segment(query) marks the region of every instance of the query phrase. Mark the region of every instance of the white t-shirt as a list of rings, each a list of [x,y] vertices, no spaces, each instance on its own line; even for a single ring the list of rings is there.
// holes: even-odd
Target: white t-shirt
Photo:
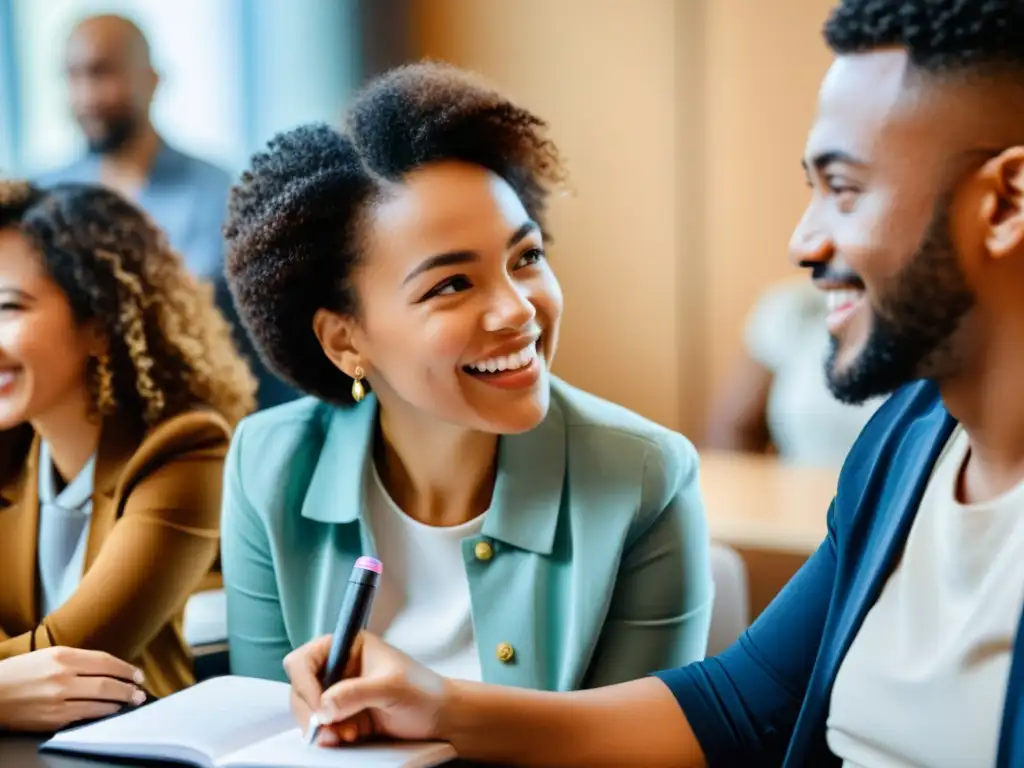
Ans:
[[[486,513],[458,526],[436,527],[423,524],[406,515],[390,498],[374,466],[368,488],[368,517],[379,557],[385,566],[375,597],[368,628],[387,642],[439,674],[452,678],[474,681],[481,681],[481,670],[472,621],[469,585],[462,554],[461,540],[480,534]]]
[[[955,500],[958,479],[969,450],[968,435],[958,426],[936,464],[899,563],[867,615],[839,669],[833,690],[827,728],[827,743],[846,768],[919,768],[980,768],[994,765],[1016,632],[1024,599],[1024,482],[993,501],[964,505]]]
[[[827,314],[824,294],[813,286],[807,278],[771,287],[762,295],[748,317],[745,336],[747,349],[752,358],[772,372],[773,379],[768,399],[766,417],[771,439],[784,462],[807,466],[837,467],[842,464],[850,448],[867,422],[885,398],[875,398],[861,405],[848,405],[836,400],[826,385],[825,365],[832,344],[825,323]]]

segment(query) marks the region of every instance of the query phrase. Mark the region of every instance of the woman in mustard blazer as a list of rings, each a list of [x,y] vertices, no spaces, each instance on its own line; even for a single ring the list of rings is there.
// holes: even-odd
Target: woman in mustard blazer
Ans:
[[[239,674],[285,679],[284,660],[291,650],[333,629],[352,565],[361,554],[376,554],[385,566],[368,627],[445,676],[561,691],[626,680],[704,656],[713,594],[696,453],[687,439],[550,375],[562,311],[562,292],[545,256],[545,210],[549,189],[561,178],[561,163],[538,118],[452,67],[422,64],[397,70],[375,82],[353,103],[346,127],[304,126],[274,139],[231,193],[228,274],[239,312],[265,357],[285,378],[314,396],[254,415],[241,424],[227,459],[222,549],[232,670]],[[594,340],[605,365],[630,369],[628,339]],[[657,371],[635,371],[637,387]]]
[[[254,407],[254,380],[232,345],[229,328],[214,308],[210,290],[199,287],[149,219],[128,201],[102,188],[71,183],[41,190],[23,183],[0,182],[0,477],[0,660],[56,645],[104,651],[140,668],[149,693],[162,697],[193,682],[191,659],[181,634],[184,602],[210,572],[217,556],[222,467],[233,424]]]

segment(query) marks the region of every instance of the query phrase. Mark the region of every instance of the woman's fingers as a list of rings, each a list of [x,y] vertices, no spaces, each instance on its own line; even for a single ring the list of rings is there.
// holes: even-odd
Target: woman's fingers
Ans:
[[[393,698],[394,692],[393,680],[386,678],[354,678],[339,682],[323,693],[320,700],[318,714],[322,723],[337,723],[354,717],[365,710],[377,708],[385,708]]]
[[[62,704],[50,727],[62,728],[67,725],[86,720],[91,720],[116,714],[120,709],[122,705],[117,703],[94,701],[73,701]]]
[[[139,705],[145,702],[146,696],[142,690],[133,684],[109,677],[91,676],[76,676],[67,687],[64,698],[69,701],[88,701],[109,702],[121,705],[126,704]]]
[[[306,702],[302,698],[293,688],[290,694],[290,702],[293,715],[296,721],[301,727],[304,735],[313,712]]]
[[[322,690],[320,679],[321,670],[325,663],[331,640],[331,636],[325,636],[301,646],[286,656],[284,660],[284,667],[290,681],[293,693],[298,696],[310,711],[314,712],[318,709]]]
[[[317,741],[318,745],[328,747],[353,743],[365,740],[374,734],[373,720],[369,712],[363,711],[345,720],[322,727]]]
[[[143,673],[131,664],[104,652],[66,647],[54,648],[54,659],[66,668],[80,675],[89,675],[116,678],[141,684],[143,680]]]

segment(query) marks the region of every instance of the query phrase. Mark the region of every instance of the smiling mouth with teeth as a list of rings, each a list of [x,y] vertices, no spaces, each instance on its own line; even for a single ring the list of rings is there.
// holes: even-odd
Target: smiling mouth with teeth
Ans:
[[[463,367],[466,372],[475,375],[485,375],[516,371],[530,366],[537,357],[537,351],[538,341],[534,341],[519,351],[509,355],[485,359]]]
[[[825,295],[826,309],[826,326],[830,333],[837,333],[864,303],[866,294],[862,288],[856,287],[847,287],[845,288],[834,288],[827,290]]]

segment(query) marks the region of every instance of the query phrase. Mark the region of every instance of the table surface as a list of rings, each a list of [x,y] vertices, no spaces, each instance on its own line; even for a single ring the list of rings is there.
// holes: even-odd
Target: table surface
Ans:
[[[735,547],[809,554],[817,548],[827,533],[826,514],[835,491],[838,472],[833,470],[789,466],[770,456],[701,452],[700,480],[712,539]]]
[[[98,761],[62,755],[38,753],[38,746],[46,737],[21,736],[2,734],[0,738],[0,765],[4,768],[106,768],[116,764],[106,761]],[[123,766],[124,762],[115,765]]]

